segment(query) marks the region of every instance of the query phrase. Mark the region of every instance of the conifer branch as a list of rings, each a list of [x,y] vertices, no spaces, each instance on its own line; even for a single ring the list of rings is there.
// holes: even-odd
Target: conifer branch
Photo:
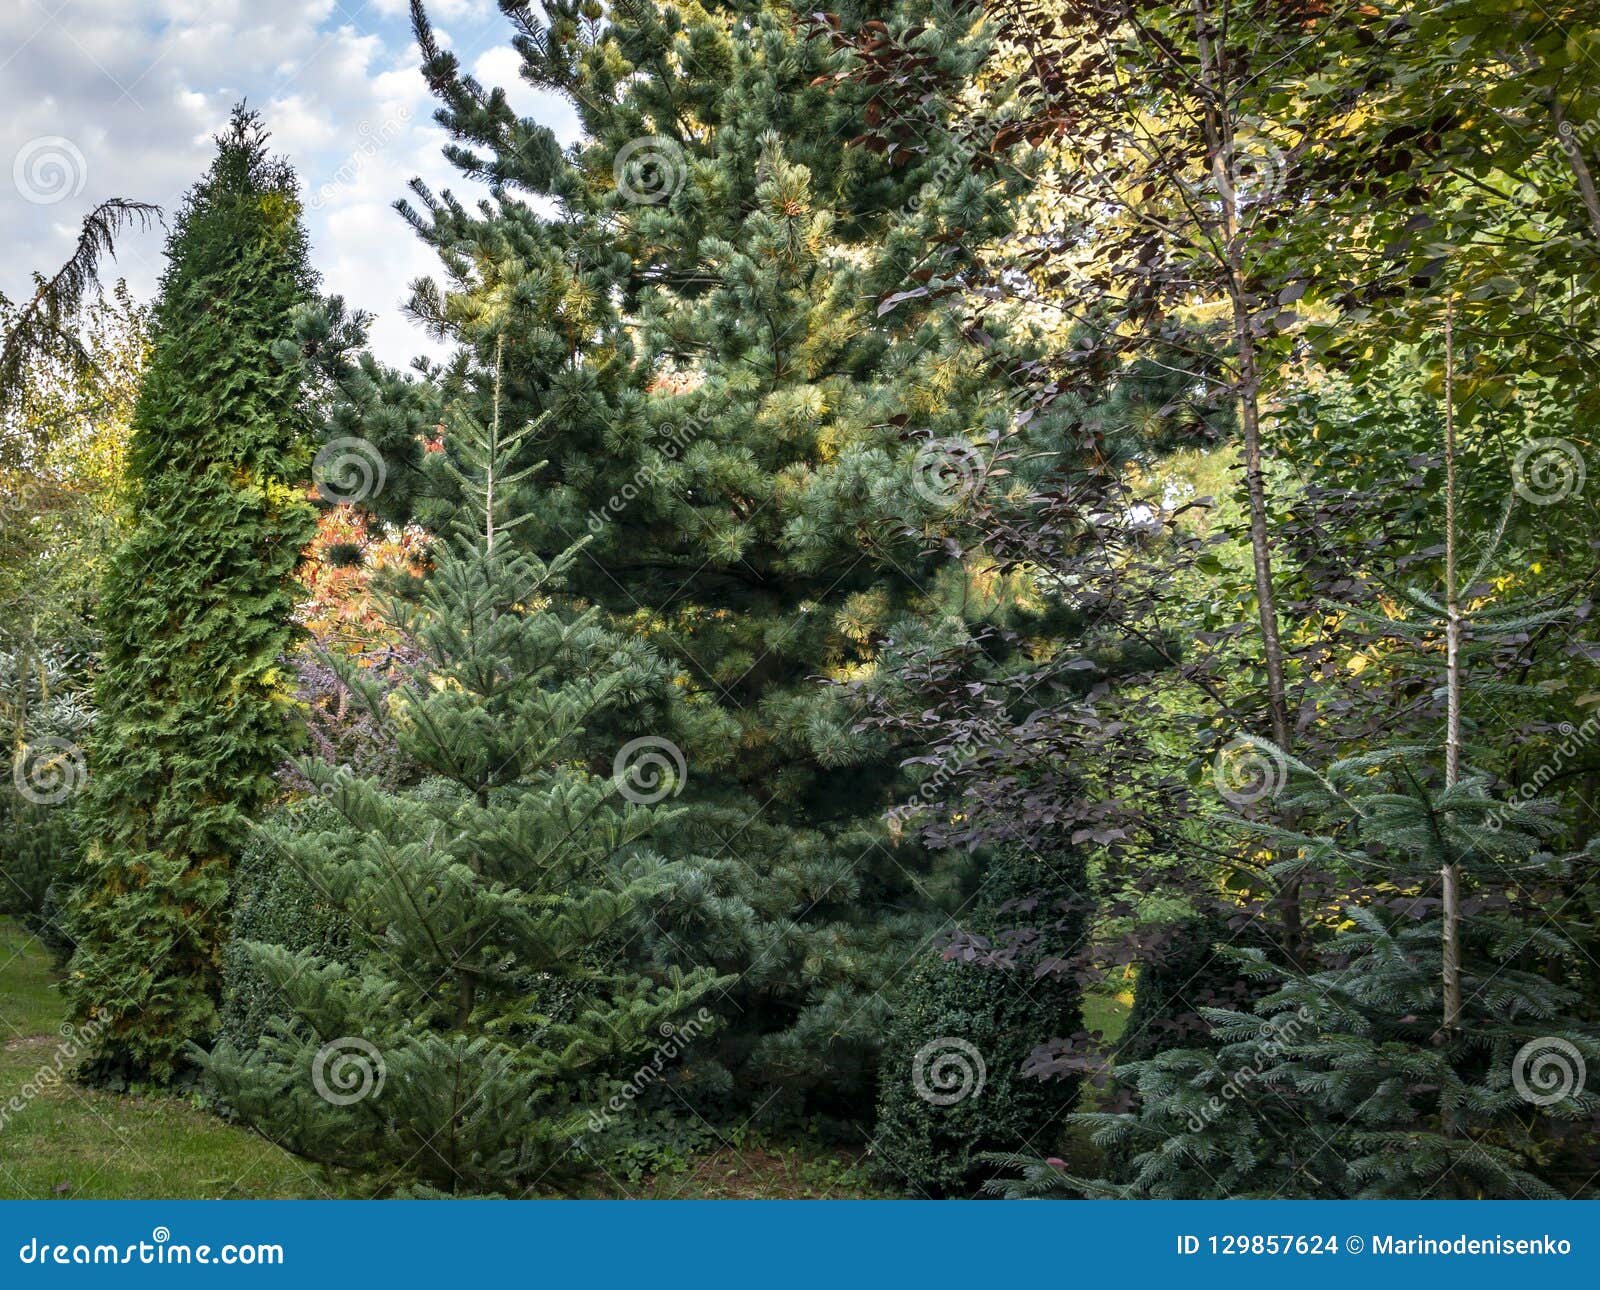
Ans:
[[[70,325],[90,289],[99,285],[98,271],[103,256],[115,257],[114,240],[125,227],[145,228],[160,217],[159,206],[115,197],[102,203],[85,215],[76,248],[64,264],[48,279],[35,274],[36,292],[18,312],[0,342],[0,412],[22,401],[27,367],[39,361],[63,362],[73,373],[93,373],[93,358]]]

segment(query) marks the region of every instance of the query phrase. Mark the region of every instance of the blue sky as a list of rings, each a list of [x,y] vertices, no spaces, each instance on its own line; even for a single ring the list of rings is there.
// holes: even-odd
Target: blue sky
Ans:
[[[0,264],[0,288],[14,299],[28,289],[31,270],[53,268],[71,249],[83,212],[108,196],[154,201],[170,212],[210,161],[211,139],[241,98],[264,114],[276,149],[288,155],[299,172],[307,201],[306,221],[324,288],[375,314],[374,348],[395,364],[436,348],[398,312],[409,281],[435,270],[434,258],[389,206],[413,175],[466,195],[471,191],[439,154],[446,137],[434,122],[403,0],[0,0],[0,178],[0,213],[8,250]],[[536,92],[519,80],[507,25],[490,0],[433,0],[427,6],[437,34],[481,80],[506,87],[517,110],[552,127],[565,143],[577,137],[576,117],[565,100]],[[124,276],[138,295],[150,298],[161,270],[163,233],[125,238],[106,278]]]

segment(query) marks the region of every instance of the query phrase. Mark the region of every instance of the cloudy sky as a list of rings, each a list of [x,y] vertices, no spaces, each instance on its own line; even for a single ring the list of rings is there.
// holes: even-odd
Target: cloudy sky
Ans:
[[[54,268],[70,251],[83,213],[101,199],[118,196],[153,202],[170,212],[209,163],[213,137],[241,98],[263,112],[276,148],[291,157],[303,183],[314,262],[328,290],[375,314],[374,347],[395,364],[435,348],[399,313],[408,282],[435,269],[434,258],[390,207],[413,175],[466,196],[472,190],[439,155],[446,136],[435,124],[402,0],[0,0],[0,218],[8,250],[0,262],[0,290],[15,299],[28,288],[30,271]],[[481,80],[506,87],[517,110],[548,124],[565,143],[576,137],[576,118],[565,100],[535,92],[518,80],[508,27],[489,0],[429,0],[435,32]],[[124,276],[137,294],[148,299],[161,272],[163,233],[125,237],[104,277]]]

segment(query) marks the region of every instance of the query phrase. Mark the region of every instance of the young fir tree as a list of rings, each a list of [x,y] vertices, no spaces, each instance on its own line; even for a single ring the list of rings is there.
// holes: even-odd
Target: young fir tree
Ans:
[[[1445,314],[1444,525],[1442,596],[1397,585],[1395,597],[1408,611],[1344,609],[1402,645],[1395,659],[1438,687],[1444,701],[1444,747],[1397,744],[1343,758],[1320,774],[1268,741],[1251,740],[1288,781],[1275,803],[1282,824],[1245,824],[1279,858],[1275,873],[1313,872],[1337,884],[1303,963],[1285,967],[1260,950],[1219,945],[1216,954],[1261,986],[1251,1009],[1201,1008],[1211,1030],[1204,1047],[1178,1046],[1117,1068],[1134,1093],[1134,1110],[1083,1115],[1119,1166],[1113,1179],[1085,1181],[1012,1157],[1025,1171],[1009,1194],[1067,1192],[1161,1198],[1284,1196],[1315,1198],[1553,1198],[1594,1177],[1593,1139],[1576,1173],[1563,1178],[1562,1130],[1600,1115],[1587,1070],[1600,1056],[1600,1033],[1582,989],[1584,952],[1554,920],[1568,876],[1600,851],[1594,841],[1578,856],[1553,856],[1546,846],[1561,831],[1554,801],[1497,796],[1493,776],[1472,767],[1473,754],[1493,755],[1472,739],[1471,699],[1526,702],[1535,686],[1489,677],[1473,682],[1470,663],[1507,643],[1527,643],[1567,615],[1552,604],[1501,604],[1487,575],[1506,532],[1511,503],[1469,574],[1459,572],[1458,477],[1452,310]]]
[[[154,316],[151,354],[134,415],[128,467],[133,528],[106,576],[100,610],[104,645],[83,817],[88,850],[70,915],[78,946],[68,980],[77,1018],[97,1023],[98,1047],[87,1068],[102,1077],[170,1079],[178,1072],[186,1045],[213,1031],[230,868],[250,812],[259,804],[290,744],[293,713],[279,665],[290,639],[296,563],[314,528],[314,512],[304,494],[310,426],[297,362],[280,344],[290,336],[290,315],[311,298],[313,284],[293,170],[269,155],[260,119],[238,107],[207,175],[189,194],[167,245],[169,263]]]
[[[1318,813],[1326,831],[1316,834],[1268,833],[1269,843],[1343,872],[1352,887],[1339,927],[1318,945],[1308,969],[1293,973],[1269,962],[1263,950],[1217,950],[1263,986],[1251,1012],[1201,1008],[1213,1030],[1206,1046],[1173,1048],[1116,1071],[1135,1092],[1136,1110],[1078,1116],[1128,1163],[1119,1178],[1084,1183],[1035,1165],[1032,1185],[1136,1197],[1533,1198],[1562,1195],[1543,1168],[1556,1119],[1582,1120],[1600,1108],[1582,1075],[1600,1056],[1600,1036],[1580,1020],[1584,999],[1573,986],[1579,950],[1544,916],[1542,905],[1564,867],[1540,848],[1552,826],[1537,804],[1497,801],[1484,777],[1467,772],[1451,788],[1428,780],[1424,748],[1390,748],[1337,763],[1320,776],[1291,761],[1298,782],[1285,808]],[[1445,1027],[1440,952],[1444,929],[1437,879],[1449,864],[1471,894],[1473,914],[1459,929],[1461,1004],[1453,1026]]]
[[[491,184],[494,198],[475,209],[416,185],[421,208],[402,207],[444,261],[446,290],[422,283],[413,308],[447,336],[502,318],[508,416],[547,415],[528,450],[551,460],[533,519],[518,537],[546,560],[586,532],[594,540],[571,569],[570,588],[673,661],[676,698],[643,729],[616,728],[618,745],[644,733],[673,742],[688,768],[663,848],[691,868],[638,946],[649,961],[738,973],[719,1059],[727,1067],[798,1090],[826,1086],[857,1110],[871,1081],[890,989],[924,937],[946,884],[914,842],[890,843],[881,815],[898,797],[894,750],[857,733],[846,691],[818,683],[869,675],[884,643],[916,610],[960,633],[960,618],[926,612],[959,593],[959,562],[929,537],[987,466],[987,441],[1011,427],[974,354],[957,343],[960,308],[936,309],[971,252],[1004,223],[996,182],[972,178],[936,148],[905,162],[844,144],[867,129],[870,89],[840,74],[852,57],[803,6],[633,1],[602,9],[584,0],[558,0],[542,8],[506,2],[526,80],[572,98],[588,141],[564,154],[547,129],[513,114],[502,91],[480,87],[434,39],[420,3],[413,10],[425,68],[462,173]],[[978,60],[974,6],[905,3],[888,16],[937,62],[966,78]],[[410,451],[418,388],[364,379],[333,427]],[[467,365],[442,372],[442,389],[484,407],[489,394]],[[856,5],[841,20],[859,25],[884,7]]]
[[[618,964],[630,916],[663,882],[663,869],[644,841],[671,814],[632,802],[619,782],[594,776],[583,765],[585,722],[639,686],[650,662],[637,642],[618,642],[595,624],[596,613],[563,614],[549,600],[578,550],[544,563],[511,543],[519,483],[530,471],[507,465],[532,427],[507,433],[497,415],[486,424],[464,413],[447,423],[465,509],[414,599],[388,601],[385,612],[421,655],[395,698],[347,665],[340,669],[377,720],[392,728],[401,752],[434,777],[420,789],[397,792],[331,764],[303,760],[302,770],[342,817],[339,827],[296,831],[292,824],[261,827],[342,916],[353,951],[342,960],[262,942],[240,946],[288,1009],[249,1052],[222,1044],[204,1061],[225,1101],[286,1146],[321,1161],[395,1171],[448,1191],[511,1191],[533,1184],[559,1163],[585,1117],[584,1096],[670,1032],[669,1019],[720,982],[708,970],[647,980]]]

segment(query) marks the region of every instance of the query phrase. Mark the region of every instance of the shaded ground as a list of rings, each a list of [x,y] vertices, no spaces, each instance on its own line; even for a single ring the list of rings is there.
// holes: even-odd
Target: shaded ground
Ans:
[[[699,1155],[682,1170],[647,1176],[636,1184],[623,1179],[607,1181],[586,1194],[596,1197],[646,1199],[839,1199],[894,1198],[901,1194],[886,1188],[872,1175],[865,1151],[832,1150],[814,1143],[785,1144],[756,1141]]]

